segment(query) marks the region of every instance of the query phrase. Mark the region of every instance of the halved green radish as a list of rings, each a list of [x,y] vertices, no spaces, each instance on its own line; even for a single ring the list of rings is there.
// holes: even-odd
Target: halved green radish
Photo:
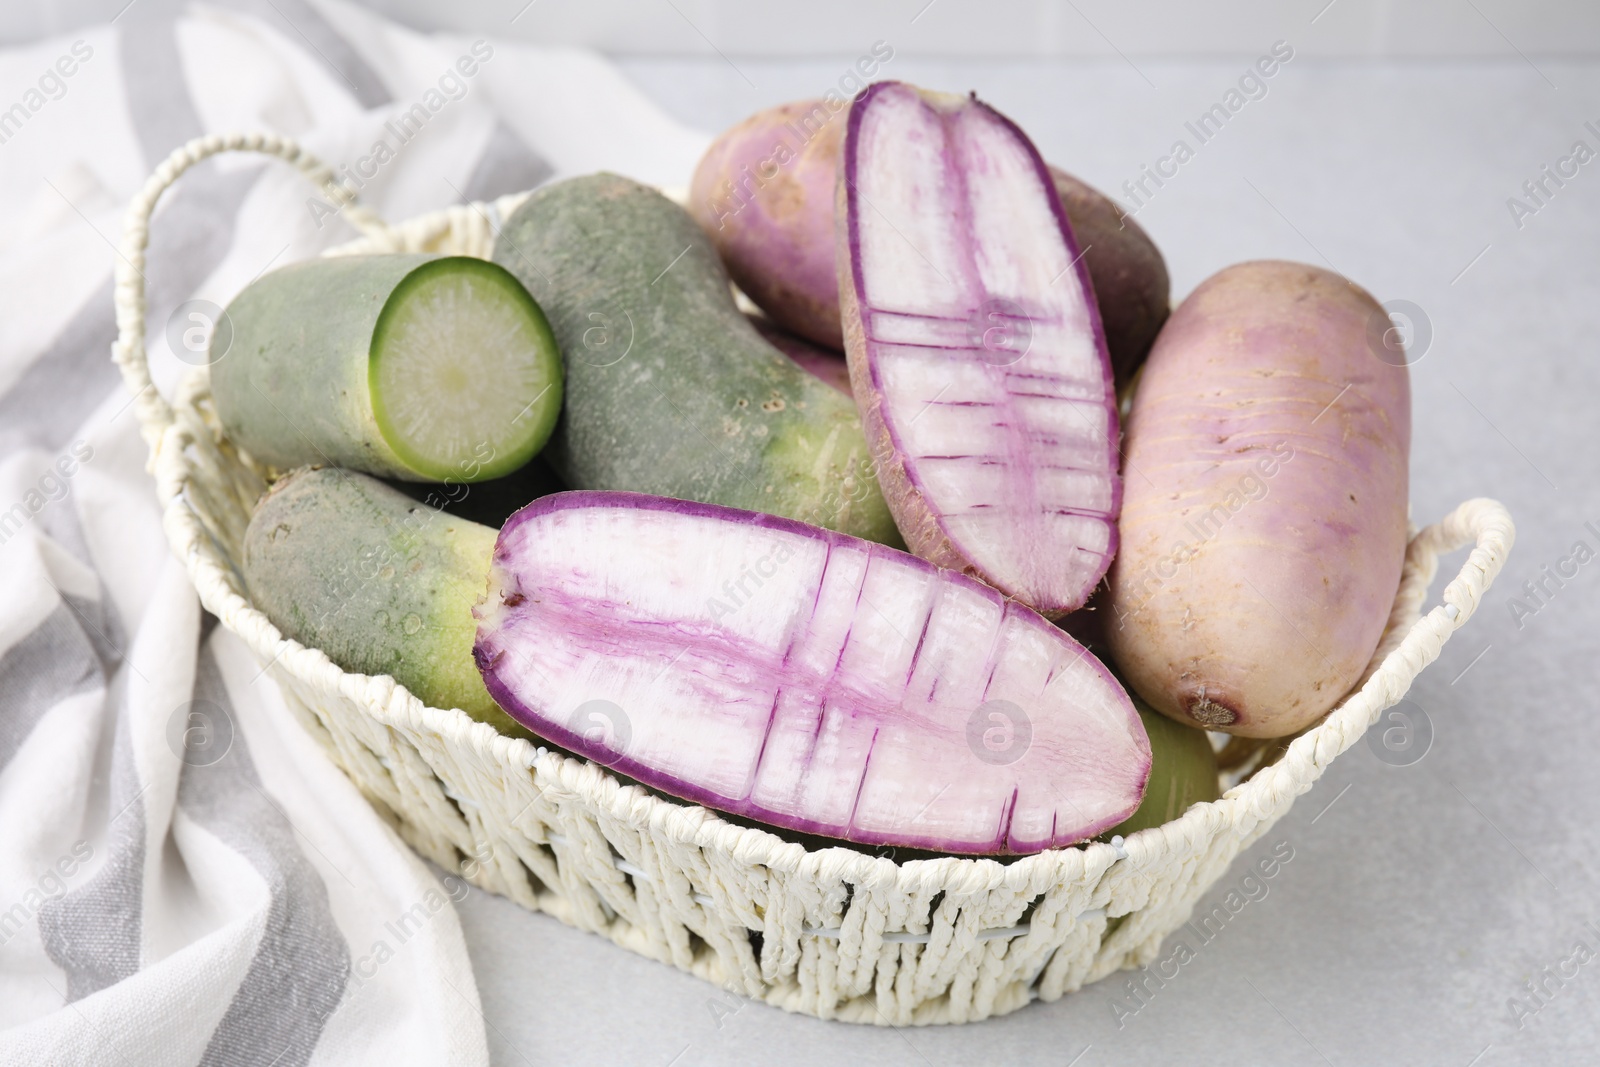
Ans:
[[[477,258],[397,254],[315,259],[271,271],[244,289],[226,309],[232,341],[211,366],[212,388],[219,416],[231,439],[259,462],[281,469],[310,464],[337,465],[404,480],[473,482],[502,476],[521,467],[545,445],[561,409],[563,376],[559,349],[541,309],[518,281],[501,267]]]

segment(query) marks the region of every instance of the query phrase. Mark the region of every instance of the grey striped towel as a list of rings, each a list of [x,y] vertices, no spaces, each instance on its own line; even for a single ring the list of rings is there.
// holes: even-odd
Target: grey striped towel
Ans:
[[[115,334],[111,290],[123,205],[170,150],[201,133],[264,129],[291,135],[338,169],[363,200],[391,220],[604,167],[660,184],[682,184],[706,140],[670,121],[597,56],[479,37],[419,36],[353,7],[319,0],[228,0],[186,7],[177,0],[135,0],[114,21],[0,54],[0,486],[0,1064],[389,1064],[394,1066],[486,1063],[485,1023],[452,901],[467,889],[418,861],[290,717],[274,685],[239,640],[206,617],[164,538],[136,422],[108,354]],[[296,172],[264,159],[228,156],[200,165],[168,194],[152,225],[148,346],[158,387],[169,390],[185,368],[189,301],[225,303],[254,276],[355,235]]]

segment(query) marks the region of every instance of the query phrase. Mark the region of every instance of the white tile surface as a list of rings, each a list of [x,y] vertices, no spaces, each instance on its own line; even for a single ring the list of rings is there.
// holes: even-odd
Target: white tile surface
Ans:
[[[1250,52],[1281,36],[1303,35],[1308,53],[1329,56],[1514,56],[1526,54],[1594,54],[1600,46],[1600,7],[1582,0],[1213,0],[1201,4],[1186,0],[982,0],[812,0],[804,5],[743,0],[672,0],[672,4],[634,0],[589,0],[583,3],[519,0],[358,0],[398,20],[426,28],[473,27],[546,43],[571,43],[631,54],[814,56],[863,47],[879,37],[921,54],[1004,57],[1018,55],[1091,57],[1228,55]],[[55,0],[56,11],[91,0]]]
[[[397,20],[424,29],[474,29],[546,44],[576,44],[629,54],[816,56],[865,46],[880,38],[921,54],[964,56],[1146,57],[1244,54],[1283,36],[1304,37],[1306,54],[1337,56],[1511,57],[1519,55],[1595,55],[1600,49],[1600,6],[1581,0],[1217,0],[1199,4],[1186,0],[982,0],[813,0],[803,5],[743,0],[587,0],[581,3],[541,0],[353,0]],[[126,0],[37,0],[0,5],[0,42],[26,41],[103,20]]]

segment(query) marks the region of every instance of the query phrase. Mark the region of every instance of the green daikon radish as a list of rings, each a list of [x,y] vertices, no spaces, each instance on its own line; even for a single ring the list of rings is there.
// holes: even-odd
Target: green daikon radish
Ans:
[[[1151,769],[1143,799],[1135,813],[1110,832],[1115,835],[1128,836],[1139,830],[1161,825],[1180,817],[1195,803],[1214,801],[1221,795],[1217,761],[1210,740],[1204,731],[1177,722],[1158,713],[1136,695],[1129,693],[1148,736],[1151,752]]]
[[[472,658],[476,626],[472,606],[485,595],[497,530],[433,509],[370,477],[341,469],[298,470],[281,479],[258,503],[244,540],[241,568],[253,602],[285,636],[322,651],[344,671],[390,676],[432,707],[457,708],[511,736],[530,736],[491,699]]]

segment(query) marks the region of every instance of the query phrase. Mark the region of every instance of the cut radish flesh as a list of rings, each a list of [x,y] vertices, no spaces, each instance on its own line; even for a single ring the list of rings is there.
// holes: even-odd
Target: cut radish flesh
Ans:
[[[961,853],[1023,853],[1082,841],[1120,822],[1138,807],[1150,767],[1149,740],[1127,695],[1094,656],[1039,616],[975,581],[880,545],[764,514],[628,493],[572,492],[539,499],[510,518],[498,539],[474,652],[488,688],[501,707],[542,737],[670,794],[788,829],[856,841]]]
[[[870,85],[853,104],[846,133],[839,199],[845,238],[839,248],[842,315],[852,380],[885,496],[911,551],[941,566],[968,571],[1053,618],[1081,606],[1105,572],[1115,551],[1121,486],[1118,470],[1118,423],[1113,378],[1092,287],[1047,168],[1018,127],[975,98],[928,93],[898,82]]]
[[[560,353],[541,310],[511,274],[491,263],[466,257],[452,257],[433,261],[409,274],[396,288],[379,317],[374,332],[370,378],[374,413],[391,447],[415,470],[459,481],[501,476],[520,468],[546,441],[561,409]]]

